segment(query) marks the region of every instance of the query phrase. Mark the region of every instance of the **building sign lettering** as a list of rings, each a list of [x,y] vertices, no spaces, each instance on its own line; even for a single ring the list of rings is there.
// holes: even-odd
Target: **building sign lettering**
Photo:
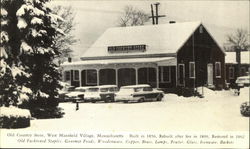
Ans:
[[[108,52],[111,53],[123,53],[138,52],[145,52],[146,50],[146,45],[129,45],[125,46],[109,46],[108,48]]]

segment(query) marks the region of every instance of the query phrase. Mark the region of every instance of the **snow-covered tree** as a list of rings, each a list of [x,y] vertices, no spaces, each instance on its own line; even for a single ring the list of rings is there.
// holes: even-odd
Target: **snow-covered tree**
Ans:
[[[56,36],[63,33],[61,30],[57,28],[57,24],[58,20],[63,20],[62,18],[52,13],[52,11],[47,4],[48,0],[1,0],[1,45],[0,58],[1,62],[0,69],[1,78],[0,87],[1,105],[10,105],[8,104],[16,105],[23,100],[35,100],[46,99],[46,103],[51,100],[54,100],[58,93],[58,89],[60,88],[59,81],[60,75],[58,71],[58,67],[54,64],[53,59],[58,56],[60,52],[56,49],[52,49]]]

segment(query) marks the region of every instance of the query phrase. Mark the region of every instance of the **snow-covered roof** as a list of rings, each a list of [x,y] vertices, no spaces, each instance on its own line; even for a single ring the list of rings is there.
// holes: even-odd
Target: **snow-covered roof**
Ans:
[[[144,63],[157,62],[161,62],[171,60],[171,61],[176,59],[175,57],[160,57],[156,58],[135,58],[119,59],[115,59],[99,60],[90,60],[82,61],[70,62],[66,62],[61,65],[64,66],[68,66],[83,65],[87,65],[104,64],[116,64],[133,63]]]
[[[236,52],[226,52],[225,63],[235,64],[237,63],[236,60]],[[242,51],[241,54],[241,63],[244,64],[250,64],[250,51]]]
[[[142,54],[158,54],[175,53],[179,50],[192,34],[201,24],[201,22],[185,22],[181,23],[166,24],[154,25],[137,26],[129,27],[116,27],[107,29],[91,47],[83,54],[82,59],[93,57],[117,56],[124,56]],[[108,46],[125,46],[127,45],[146,45],[146,52],[119,53],[108,53]]]

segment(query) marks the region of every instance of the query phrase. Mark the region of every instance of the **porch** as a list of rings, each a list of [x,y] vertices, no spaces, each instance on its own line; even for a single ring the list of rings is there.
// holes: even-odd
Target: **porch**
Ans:
[[[176,57],[161,57],[159,58],[135,58],[119,59],[97,60],[90,60],[75,62],[70,63],[68,62],[62,65],[63,71],[63,81],[68,82],[73,86],[91,86],[113,84],[119,86],[117,87],[128,85],[145,84],[149,84],[153,87],[157,88],[176,87]]]

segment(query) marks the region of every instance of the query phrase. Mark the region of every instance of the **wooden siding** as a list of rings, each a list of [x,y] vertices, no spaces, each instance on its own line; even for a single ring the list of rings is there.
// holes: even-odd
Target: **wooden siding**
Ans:
[[[207,64],[211,63],[212,65],[213,63],[213,84],[214,84],[216,88],[224,88],[225,86],[225,55],[221,50],[220,48],[207,32],[203,26],[203,31],[201,34],[198,27],[196,31],[195,31],[193,35],[192,35],[178,52],[177,55],[177,65],[180,64],[185,64],[185,87],[194,87],[194,82],[196,87],[203,86],[207,84]],[[195,61],[195,79],[191,78],[189,78],[189,62],[193,62],[191,61]],[[215,74],[215,63],[220,61],[221,65],[221,77],[216,79]]]
[[[170,82],[165,83],[159,82],[159,88],[167,88],[165,89],[171,88],[175,88],[176,86],[176,67],[175,66],[171,66],[171,77]],[[160,73],[159,71],[159,75],[160,77]],[[159,68],[158,70],[160,70]]]

